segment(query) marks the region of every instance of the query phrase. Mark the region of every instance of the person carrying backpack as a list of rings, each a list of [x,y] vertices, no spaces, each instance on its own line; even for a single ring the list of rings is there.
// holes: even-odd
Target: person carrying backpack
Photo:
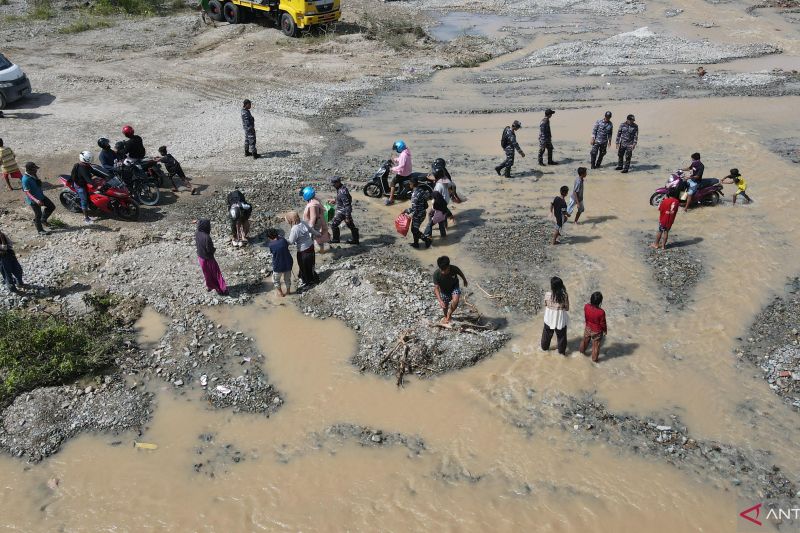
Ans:
[[[525,158],[525,153],[520,147],[516,138],[516,132],[521,128],[521,124],[518,120],[514,120],[511,126],[507,126],[503,131],[501,138],[501,146],[504,151],[506,158],[504,162],[500,165],[495,167],[495,170],[499,176],[504,168],[505,170],[504,176],[509,179],[511,170],[514,163],[515,151],[519,153],[521,157]]]

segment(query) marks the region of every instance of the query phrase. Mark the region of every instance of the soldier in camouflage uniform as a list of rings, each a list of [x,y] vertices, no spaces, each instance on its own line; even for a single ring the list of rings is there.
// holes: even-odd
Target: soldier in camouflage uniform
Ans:
[[[419,248],[419,240],[422,239],[425,243],[426,248],[431,246],[432,239],[424,234],[420,229],[428,210],[428,193],[426,189],[419,186],[419,178],[413,175],[410,179],[410,184],[412,188],[411,205],[405,212],[411,215],[412,221],[411,228],[413,239],[412,247]]]
[[[607,111],[603,119],[597,121],[593,127],[590,145],[592,146],[590,154],[591,158],[591,168],[594,169],[600,168],[602,160],[613,137],[613,125],[611,121],[612,113]]]
[[[551,109],[548,109],[544,112],[545,116],[540,123],[539,142],[538,164],[544,166],[545,164],[543,157],[546,149],[547,150],[548,158],[547,164],[552,165],[557,165],[558,163],[553,160],[553,151],[552,136],[550,126],[550,119],[555,112]]]
[[[251,105],[251,101],[246,98],[243,102],[243,107],[241,111],[241,115],[242,123],[245,135],[245,141],[244,145],[245,151],[245,156],[251,156],[256,160],[259,156],[256,149],[256,135],[254,119],[250,111]]]
[[[513,166],[514,162],[515,150],[524,158],[525,156],[516,139],[516,131],[521,128],[521,124],[519,121],[515,120],[512,125],[504,129],[501,139],[501,146],[505,152],[506,160],[500,165],[495,167],[496,174],[501,175],[501,170],[505,169],[505,177],[510,178],[511,167]]]
[[[638,142],[638,126],[635,122],[635,115],[629,114],[626,121],[619,127],[616,139],[616,147],[618,151],[618,164],[615,170],[619,170],[623,173],[628,173],[630,169],[630,165],[632,157],[632,153]]]
[[[352,198],[347,187],[343,185],[340,176],[329,177],[329,181],[336,190],[335,207],[335,214],[330,223],[332,230],[332,238],[331,243],[340,243],[340,224],[344,222],[351,232],[352,236],[350,240],[346,241],[349,244],[359,245],[359,230],[354,224],[352,217]]]

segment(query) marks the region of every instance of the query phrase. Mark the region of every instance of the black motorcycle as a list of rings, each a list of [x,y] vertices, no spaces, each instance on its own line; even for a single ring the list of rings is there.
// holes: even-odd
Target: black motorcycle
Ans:
[[[154,206],[158,204],[160,200],[159,179],[146,171],[142,164],[135,163],[133,164],[124,164],[116,166],[113,173],[109,173],[106,169],[98,165],[93,165],[94,170],[102,177],[109,179],[116,176],[123,182],[131,193],[132,197],[136,203],[148,206]]]
[[[391,187],[389,181],[389,176],[392,166],[392,160],[386,160],[375,172],[370,180],[363,188],[364,194],[369,197],[375,198],[379,198],[383,196],[389,196]],[[410,185],[410,178],[397,185],[395,192],[395,198],[398,200],[406,200],[410,198],[412,191]],[[423,173],[413,172],[408,178],[415,177],[419,179],[419,187],[425,188],[430,196],[433,191],[432,187],[427,179],[427,174]]]

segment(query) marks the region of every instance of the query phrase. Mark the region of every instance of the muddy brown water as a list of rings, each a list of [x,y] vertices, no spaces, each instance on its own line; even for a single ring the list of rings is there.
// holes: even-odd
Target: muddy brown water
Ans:
[[[609,169],[588,174],[584,225],[569,227],[567,243],[554,251],[560,274],[578,308],[589,292],[603,290],[609,311],[609,343],[626,344],[625,356],[606,358],[596,367],[580,356],[563,358],[536,350],[542,316],[518,317],[508,348],[473,368],[396,389],[390,381],[359,374],[348,362],[356,343],[354,333],[335,320],[315,321],[269,295],[248,307],[206,312],[216,322],[254,337],[266,357],[265,370],[287,401],[272,418],[210,410],[197,393],[176,394],[171,386],[161,386],[154,420],[143,436],[84,435],[68,443],[57,455],[35,466],[0,456],[0,523],[10,531],[194,531],[357,530],[550,531],[735,531],[739,501],[733,494],[692,473],[612,447],[578,442],[567,432],[543,427],[527,437],[506,415],[525,392],[593,392],[612,409],[647,415],[679,414],[695,437],[719,439],[749,449],[767,449],[792,480],[800,469],[796,445],[800,434],[797,415],[785,407],[749,365],[738,366],[732,351],[757,311],[793,276],[800,261],[800,235],[793,212],[797,169],[768,150],[769,140],[797,130],[791,110],[800,106],[800,98],[720,98],[592,103],[588,109],[558,109],[553,121],[557,158],[576,160],[526,177],[503,181],[491,172],[501,128],[516,117],[526,125],[518,136],[529,157],[518,161],[517,171],[534,169],[537,113],[507,114],[457,114],[453,111],[490,108],[494,100],[530,107],[543,82],[522,82],[489,97],[478,77],[498,72],[508,56],[473,70],[450,70],[372,105],[362,116],[342,121],[364,145],[355,155],[381,155],[397,136],[409,142],[418,165],[445,153],[460,190],[470,199],[459,210],[481,205],[485,217],[506,217],[521,205],[541,215],[560,184],[572,185],[574,169],[585,158],[591,124],[609,107],[618,117],[635,112],[642,131],[634,172],[624,177]],[[645,262],[640,234],[651,238],[658,218],[646,201],[672,168],[686,163],[687,154],[700,149],[710,176],[719,177],[732,165],[742,169],[756,203],[747,207],[724,205],[679,214],[671,240],[691,246],[704,261],[705,273],[684,310],[668,307]],[[426,449],[417,456],[404,447],[363,447],[352,439],[320,441],[311,435],[337,423],[351,423],[422,438]],[[426,266],[445,252],[475,280],[490,270],[458,242],[415,253]],[[140,322],[142,342],[153,343],[163,334],[164,320],[149,310]],[[391,231],[396,210],[359,196]],[[157,443],[157,450],[135,450],[133,440]],[[581,317],[573,311],[572,346]],[[540,97],[543,106],[554,105],[550,94]],[[459,154],[473,159],[471,166],[459,163]],[[232,450],[240,451],[243,460],[234,463]],[[50,479],[60,480],[57,489],[46,486]]]

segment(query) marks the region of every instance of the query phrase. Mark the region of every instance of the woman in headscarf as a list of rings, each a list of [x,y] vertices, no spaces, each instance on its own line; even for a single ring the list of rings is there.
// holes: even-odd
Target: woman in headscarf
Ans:
[[[18,261],[12,246],[11,242],[5,234],[0,231],[0,273],[5,284],[9,291],[16,292],[17,286],[24,288],[25,286],[22,279],[23,273],[22,268]]]
[[[286,240],[291,244],[297,245],[297,260],[300,272],[299,276],[305,287],[319,283],[319,278],[315,270],[315,254],[313,237],[322,235],[316,230],[305,222],[301,220],[299,214],[295,212],[288,212],[285,217],[286,222],[291,226],[291,230]]]
[[[197,221],[197,231],[195,237],[198,260],[205,279],[206,286],[208,291],[214,290],[221,295],[228,295],[227,287],[218,264],[215,258],[215,248],[210,235],[211,227],[210,219],[202,219]]]

